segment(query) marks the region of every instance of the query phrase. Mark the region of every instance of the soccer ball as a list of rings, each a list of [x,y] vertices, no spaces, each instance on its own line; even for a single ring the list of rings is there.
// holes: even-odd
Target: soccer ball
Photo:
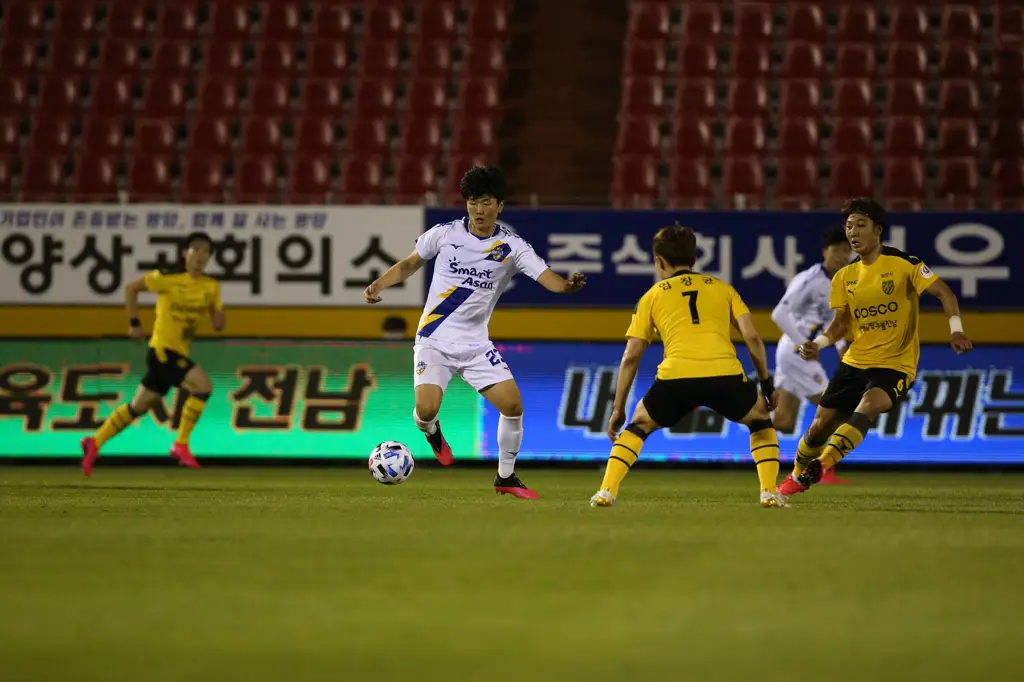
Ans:
[[[379,483],[387,485],[396,485],[405,482],[410,476],[414,468],[414,459],[408,448],[403,444],[397,441],[386,441],[376,446],[369,457],[368,464],[370,473]]]

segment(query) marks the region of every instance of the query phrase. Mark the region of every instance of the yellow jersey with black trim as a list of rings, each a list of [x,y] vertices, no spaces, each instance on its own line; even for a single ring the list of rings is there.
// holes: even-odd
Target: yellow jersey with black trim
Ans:
[[[731,339],[731,330],[735,320],[750,311],[734,287],[712,276],[684,271],[653,285],[638,302],[626,335],[651,343],[658,333],[664,344],[664,357],[657,370],[657,379],[695,378],[744,374]]]
[[[842,269],[833,277],[830,294],[830,307],[834,309],[848,308],[852,317],[853,341],[842,360],[845,364],[858,368],[888,368],[903,372],[912,380],[916,374],[919,357],[919,295],[939,279],[920,259],[892,247],[883,247],[880,255],[874,263],[867,265],[858,259]]]
[[[169,349],[187,357],[190,341],[194,338],[200,320],[214,310],[224,309],[218,280],[208,276],[193,277],[186,273],[166,274],[156,270],[145,274],[146,289],[157,294],[155,323],[149,346],[158,349]]]

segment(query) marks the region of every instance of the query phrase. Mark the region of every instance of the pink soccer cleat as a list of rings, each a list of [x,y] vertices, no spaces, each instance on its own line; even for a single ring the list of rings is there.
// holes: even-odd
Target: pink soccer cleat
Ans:
[[[183,444],[176,443],[172,445],[170,452],[170,457],[178,461],[181,466],[196,469],[201,468],[199,463],[191,453],[189,447]]]
[[[86,437],[81,439],[80,444],[83,453],[82,464],[83,473],[85,477],[91,477],[92,470],[99,454],[98,448],[94,437]]]
[[[531,490],[513,473],[511,476],[504,478],[496,476],[494,484],[495,490],[497,494],[508,495],[512,495],[521,499],[539,499],[539,494]]]
[[[821,480],[823,473],[823,468],[820,460],[812,460],[800,475],[795,477],[792,475],[786,477],[778,487],[778,493],[786,497],[804,492]]]
[[[834,467],[824,471],[824,472],[819,483],[825,485],[847,485],[851,482],[846,479],[836,476]]]
[[[453,454],[441,431],[440,423],[438,421],[434,434],[429,435],[425,434],[426,438],[432,449],[437,460],[444,466],[450,466],[454,461]]]

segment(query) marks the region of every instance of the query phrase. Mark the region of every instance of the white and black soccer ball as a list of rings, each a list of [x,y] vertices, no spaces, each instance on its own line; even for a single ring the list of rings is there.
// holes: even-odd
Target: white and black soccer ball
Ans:
[[[403,444],[397,441],[386,441],[376,446],[369,457],[368,464],[370,473],[379,483],[387,485],[396,485],[405,482],[412,474],[414,467],[414,459],[409,449]]]

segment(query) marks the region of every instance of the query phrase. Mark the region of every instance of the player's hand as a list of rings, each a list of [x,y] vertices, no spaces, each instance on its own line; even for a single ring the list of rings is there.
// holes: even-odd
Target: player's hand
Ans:
[[[778,405],[778,393],[775,388],[774,381],[772,376],[769,376],[765,379],[759,381],[760,391],[764,399],[769,412],[774,411]]]
[[[381,288],[377,282],[372,282],[364,291],[364,299],[367,303],[372,304],[379,303],[382,299],[380,295]]]
[[[969,338],[962,332],[954,332],[951,336],[951,346],[957,354],[964,354],[969,352],[973,349],[973,345]]]
[[[820,350],[814,341],[806,341],[797,349],[802,359],[806,361],[818,360],[820,356]]]
[[[621,430],[625,423],[626,417],[623,409],[613,407],[611,415],[609,419],[607,433],[610,440],[614,443],[618,434]]]
[[[566,293],[573,293],[580,290],[585,285],[587,280],[586,275],[579,273],[574,273],[566,280]]]
[[[145,339],[145,332],[141,326],[130,326],[128,334],[129,338],[134,339],[132,340],[140,341]]]

